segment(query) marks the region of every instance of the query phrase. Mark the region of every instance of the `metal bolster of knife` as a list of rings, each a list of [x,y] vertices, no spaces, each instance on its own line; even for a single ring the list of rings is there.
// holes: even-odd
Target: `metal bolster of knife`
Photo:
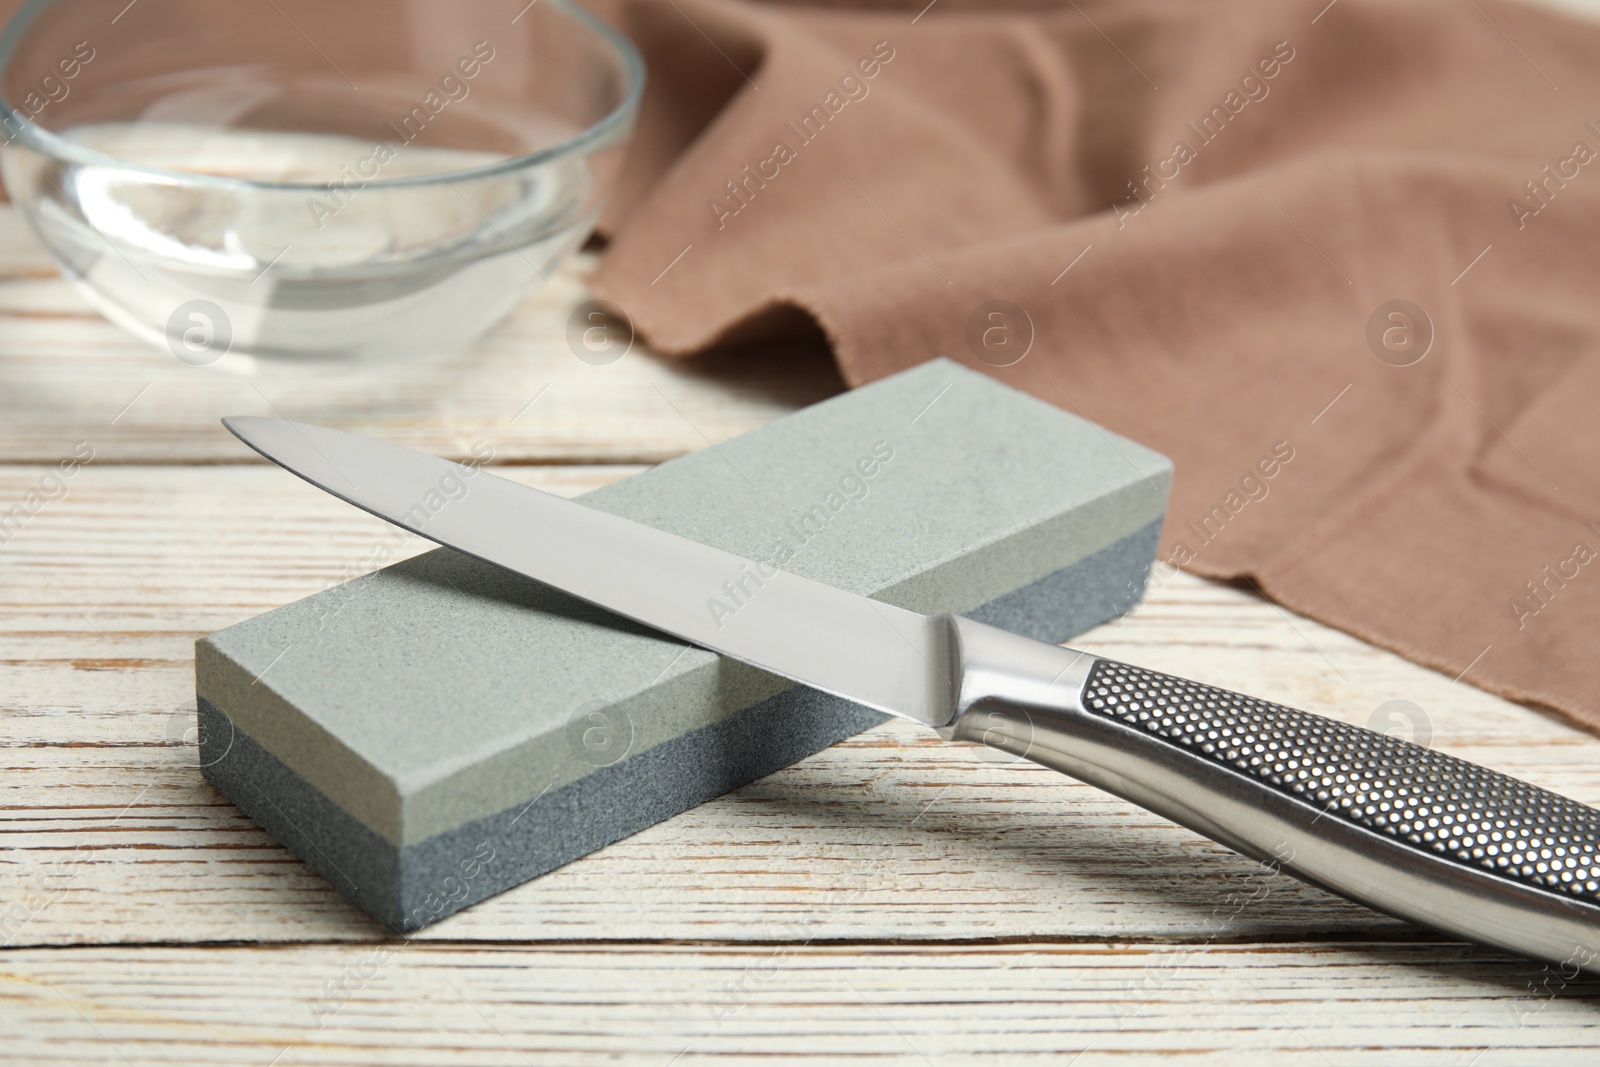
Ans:
[[[1277,869],[1419,925],[1551,962],[1573,976],[1579,969],[1600,973],[1600,811],[1465,761],[1384,734],[1174,677],[1033,641],[963,618],[948,617],[958,676],[956,714],[939,732],[948,739],[981,743],[1037,762],[1138,804]]]

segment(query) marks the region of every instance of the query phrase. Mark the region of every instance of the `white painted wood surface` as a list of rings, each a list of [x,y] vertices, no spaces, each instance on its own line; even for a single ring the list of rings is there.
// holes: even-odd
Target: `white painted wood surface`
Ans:
[[[1600,984],[1444,940],[1276,875],[1132,806],[1028,764],[1007,764],[892,723],[476,907],[403,942],[386,935],[204,784],[185,734],[193,722],[193,640],[340,580],[388,528],[250,458],[214,425],[218,414],[280,410],[454,455],[487,440],[510,476],[569,495],[743,431],[840,388],[825,358],[805,347],[674,365],[637,351],[611,367],[589,367],[567,351],[564,322],[582,293],[580,264],[471,354],[401,367],[239,379],[147,352],[93,315],[7,211],[0,211],[0,514],[38,487],[49,466],[86,441],[96,456],[0,550],[0,1062],[670,1064],[822,1061],[1307,1064],[1593,1064]],[[1078,642],[1098,652],[1366,724],[1388,700],[1413,701],[1438,747],[1600,804],[1600,739],[1431,672],[1233,589],[1180,575],[1160,582],[1136,615]]]

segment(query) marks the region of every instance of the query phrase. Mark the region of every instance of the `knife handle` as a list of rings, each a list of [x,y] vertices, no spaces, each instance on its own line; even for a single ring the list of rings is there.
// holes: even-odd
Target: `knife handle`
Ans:
[[[1282,871],[1398,917],[1459,937],[1557,964],[1574,976],[1579,969],[1600,973],[1600,811],[1480,766],[1381,733],[1171,676],[1028,639],[962,618],[952,618],[960,673],[957,716],[939,732],[948,739],[981,743],[1049,767],[1131,801]]]

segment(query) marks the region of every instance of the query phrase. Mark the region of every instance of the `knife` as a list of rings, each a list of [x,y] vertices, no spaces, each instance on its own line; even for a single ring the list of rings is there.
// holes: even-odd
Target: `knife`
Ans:
[[[954,615],[922,616],[452,462],[356,435],[281,419],[235,417],[223,424],[253,450],[336,497],[433,541],[561,590],[667,634],[803,684],[923,724],[949,740],[980,743],[1036,762],[1118,795],[1284,872],[1418,925],[1569,968],[1600,973],[1600,811],[1483,767],[1393,737],[1269,702],[1013,634]]]

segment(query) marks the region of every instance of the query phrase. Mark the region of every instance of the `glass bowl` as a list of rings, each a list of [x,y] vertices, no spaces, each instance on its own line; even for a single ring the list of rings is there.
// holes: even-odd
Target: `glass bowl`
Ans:
[[[0,165],[10,197],[53,257],[106,317],[189,363],[210,364],[224,357],[379,358],[460,348],[495,324],[587,238],[617,174],[642,91],[644,66],[633,46],[614,30],[565,0],[280,0],[248,4],[182,0],[30,0],[0,34]]]

